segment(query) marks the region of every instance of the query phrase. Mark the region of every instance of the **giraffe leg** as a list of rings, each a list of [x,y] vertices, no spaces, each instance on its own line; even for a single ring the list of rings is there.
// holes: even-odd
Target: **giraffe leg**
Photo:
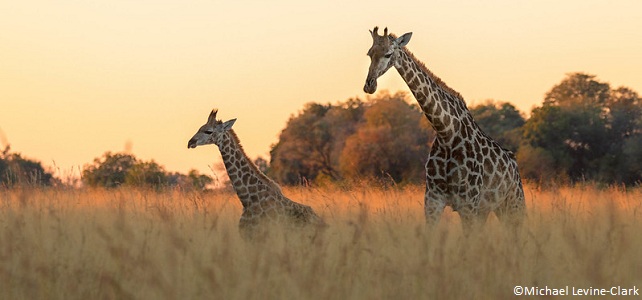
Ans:
[[[481,174],[483,173],[482,166],[478,163],[473,163],[473,166],[468,168],[468,174],[463,182],[460,182],[458,189],[459,204],[457,210],[460,216],[463,231],[465,236],[469,236],[471,232],[476,232],[482,228],[491,210],[482,205],[482,194],[480,188],[483,181]]]
[[[474,232],[478,232],[484,225],[490,212],[486,211],[473,210],[468,210],[460,211],[459,213],[461,221],[462,227],[463,232],[465,236],[470,236],[470,234]]]
[[[526,216],[526,208],[524,198],[521,193],[518,195],[512,196],[507,198],[503,204],[494,211],[495,214],[502,224],[509,228],[520,228]]]
[[[443,197],[432,192],[428,187],[425,194],[424,205],[426,206],[424,207],[425,211],[426,222],[429,226],[433,227],[438,224],[445,207],[445,201],[441,198]]]
[[[447,202],[446,195],[447,183],[445,177],[446,176],[445,167],[446,162],[444,158],[446,152],[440,148],[438,139],[435,139],[432,146],[430,154],[425,164],[426,178],[426,187],[424,199],[424,204],[425,216],[427,225],[433,227],[438,224]]]

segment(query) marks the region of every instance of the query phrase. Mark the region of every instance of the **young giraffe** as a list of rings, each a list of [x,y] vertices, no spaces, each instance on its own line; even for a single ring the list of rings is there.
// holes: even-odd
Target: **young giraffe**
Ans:
[[[235,132],[231,129],[236,120],[234,119],[224,122],[216,119],[217,110],[213,110],[210,114],[208,120],[188,142],[188,148],[195,148],[202,145],[213,144],[218,146],[231,182],[243,206],[243,211],[239,225],[241,233],[244,238],[251,238],[256,234],[256,230],[264,221],[302,225],[310,224],[321,225],[325,224],[321,218],[308,206],[294,202],[283,195],[279,185],[270,179],[257,168],[246,155]]]
[[[407,33],[398,38],[384,30],[383,36],[378,35],[376,26],[371,33],[373,44],[368,53],[371,59],[371,63],[364,88],[365,93],[374,93],[377,88],[377,78],[394,66],[407,84],[437,134],[425,166],[426,172],[425,213],[427,223],[434,224],[438,222],[445,206],[449,206],[460,215],[465,233],[477,225],[482,225],[491,211],[504,223],[515,226],[521,224],[525,214],[525,203],[522,185],[514,154],[506,149],[501,148],[499,144],[483,132],[473,119],[461,95],[449,87],[430,71],[405,48],[409,41],[412,33]]]

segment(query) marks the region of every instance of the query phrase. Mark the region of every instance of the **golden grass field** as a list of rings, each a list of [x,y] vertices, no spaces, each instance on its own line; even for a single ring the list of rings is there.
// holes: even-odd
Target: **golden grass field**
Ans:
[[[639,188],[627,190],[620,188],[600,189],[591,185],[543,190],[527,185],[525,190],[529,215],[524,227],[516,232],[506,229],[491,215],[487,224],[480,232],[469,237],[462,236],[458,216],[447,209],[438,228],[426,228],[422,211],[423,187],[412,187],[383,189],[364,186],[350,189],[330,188],[284,188],[285,194],[294,200],[312,206],[330,226],[317,232],[302,234],[277,228],[260,242],[248,243],[240,238],[237,227],[242,207],[235,194],[227,192],[204,193],[126,189],[111,190],[26,188],[0,191],[0,299],[497,299],[514,298],[513,289],[516,285],[557,288],[601,288],[642,286],[642,192]]]

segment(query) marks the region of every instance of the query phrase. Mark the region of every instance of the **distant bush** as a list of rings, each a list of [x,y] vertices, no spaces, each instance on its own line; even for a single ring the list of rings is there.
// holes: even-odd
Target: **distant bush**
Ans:
[[[208,185],[212,183],[213,179],[206,175],[199,174],[197,170],[192,170],[186,175],[178,173],[169,173],[165,171],[164,167],[153,161],[142,161],[137,159],[134,155],[125,153],[115,153],[107,152],[100,158],[95,158],[93,164],[85,166],[82,172],[82,181],[86,186],[113,188],[123,186],[161,188],[166,187],[181,187],[181,188],[202,190],[206,189]]]
[[[54,180],[52,174],[44,170],[40,162],[24,158],[20,153],[11,153],[9,146],[6,146],[4,150],[0,154],[0,186],[5,187],[10,187],[26,185],[49,186],[53,184]]]

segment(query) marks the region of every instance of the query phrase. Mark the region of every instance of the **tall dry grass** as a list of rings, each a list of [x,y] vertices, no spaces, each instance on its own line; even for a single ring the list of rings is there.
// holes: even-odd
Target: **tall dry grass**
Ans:
[[[243,242],[236,227],[242,209],[235,194],[164,192],[128,189],[106,190],[20,189],[0,191],[0,299],[501,299],[513,297],[514,285],[561,287],[601,287],[642,285],[642,226],[640,219],[642,196],[641,190],[601,189],[589,186],[540,190],[527,186],[526,192],[529,216],[524,227],[517,232],[504,229],[493,216],[480,232],[470,237],[463,237],[457,214],[446,211],[438,228],[425,228],[422,210],[423,188],[415,187],[386,189],[363,187],[346,190],[335,188],[289,188],[284,191],[292,199],[312,206],[330,224],[324,231],[299,233],[273,228],[269,236],[254,243]]]

